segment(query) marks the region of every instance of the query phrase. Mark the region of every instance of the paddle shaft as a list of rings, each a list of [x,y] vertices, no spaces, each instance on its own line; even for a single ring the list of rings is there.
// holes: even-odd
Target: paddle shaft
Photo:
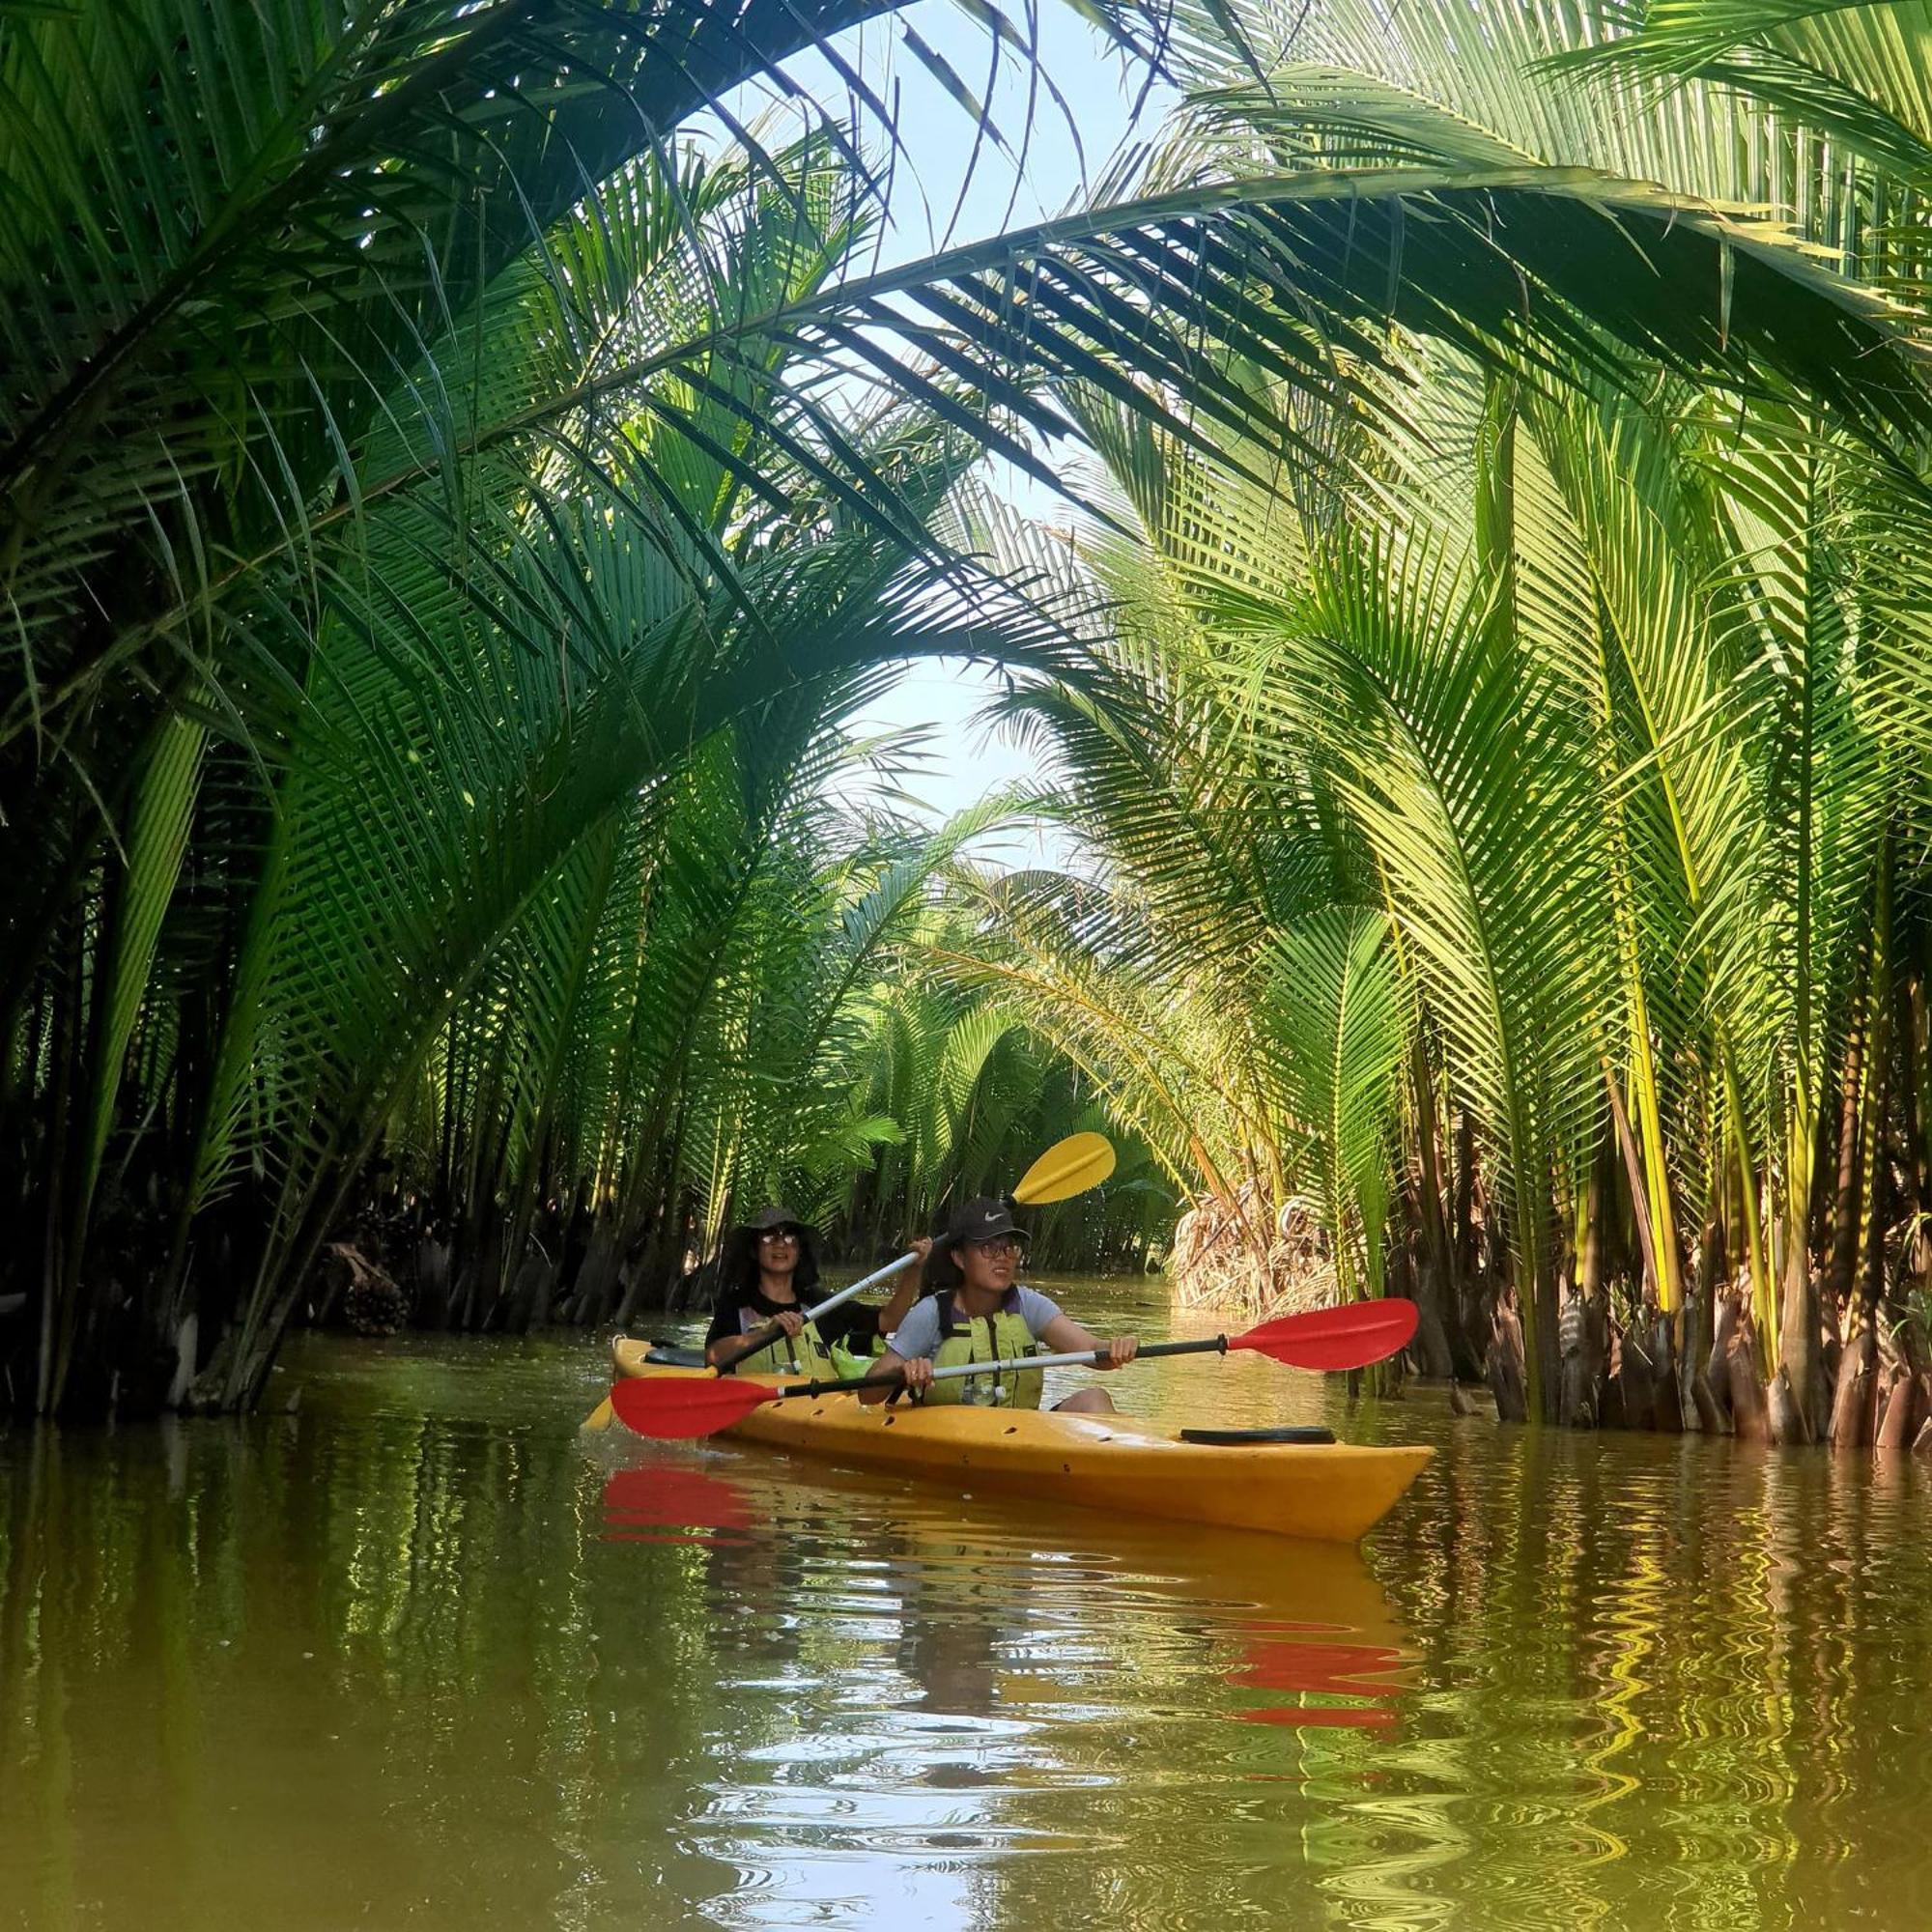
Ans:
[[[908,1253],[833,1295],[810,1310],[799,1309],[805,1321],[813,1322],[867,1290],[883,1282],[920,1258],[916,1250]],[[726,1368],[782,1336],[783,1331],[776,1321],[741,1338],[743,1348]]]
[[[1110,1357],[1105,1348],[1097,1350],[959,1364],[935,1370],[933,1380],[986,1375],[1001,1372],[1072,1366],[1101,1367]],[[903,1377],[895,1373],[795,1384],[773,1391],[777,1398],[810,1397],[872,1388],[899,1387]],[[1226,1335],[1197,1340],[1150,1345],[1139,1349],[1134,1360],[1205,1352],[1226,1352],[1229,1345]]]

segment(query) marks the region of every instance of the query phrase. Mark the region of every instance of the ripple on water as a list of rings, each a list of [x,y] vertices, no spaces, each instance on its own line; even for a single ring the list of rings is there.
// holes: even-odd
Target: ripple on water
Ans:
[[[571,1435],[598,1382],[587,1348],[419,1340],[370,1350],[319,1341],[292,1351],[301,1415],[166,1435],[0,1436],[0,1927],[100,1923],[465,1926],[1116,1925],[1820,1932],[1851,1923],[1897,1932],[1932,1925],[1932,1864],[1919,1854],[1932,1799],[1932,1488],[1922,1467],[1656,1437],[1556,1438],[1451,1417],[1427,1390],[1375,1406],[1252,1360],[1122,1375],[1115,1392],[1168,1420],[1327,1421],[1352,1439],[1430,1439],[1439,1456],[1364,1555],[1073,1511],[1004,1507],[720,1447],[666,1450]],[[1090,1284],[1071,1291],[1084,1317],[1160,1333],[1165,1313]]]

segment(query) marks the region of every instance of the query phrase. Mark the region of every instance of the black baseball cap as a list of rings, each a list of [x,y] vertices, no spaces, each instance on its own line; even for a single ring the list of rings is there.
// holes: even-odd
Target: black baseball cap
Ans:
[[[960,1204],[949,1217],[945,1233],[936,1244],[939,1248],[950,1248],[962,1241],[985,1240],[1008,1234],[1024,1240],[1029,1237],[1013,1219],[1010,1205],[1005,1198],[975,1197]]]

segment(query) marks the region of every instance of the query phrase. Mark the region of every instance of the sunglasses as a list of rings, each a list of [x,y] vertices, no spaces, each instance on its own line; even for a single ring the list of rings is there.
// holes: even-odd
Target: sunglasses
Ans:
[[[760,1232],[759,1238],[761,1242],[775,1244],[795,1244],[800,1238],[798,1230],[785,1228]]]

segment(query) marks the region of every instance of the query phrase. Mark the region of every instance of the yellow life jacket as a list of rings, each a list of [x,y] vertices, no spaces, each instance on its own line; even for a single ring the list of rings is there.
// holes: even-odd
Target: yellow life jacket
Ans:
[[[838,1379],[839,1371],[829,1349],[813,1324],[808,1321],[795,1338],[781,1334],[772,1342],[735,1361],[725,1374],[797,1375],[811,1379]],[[741,1311],[741,1334],[751,1332],[764,1325],[769,1319],[749,1306]]]
[[[940,1291],[937,1297],[942,1341],[933,1358],[936,1368],[949,1368],[976,1362],[1004,1360],[1038,1353],[1037,1345],[1023,1318],[1014,1309],[1003,1306],[988,1317],[967,1318],[955,1314],[952,1291]],[[928,1403],[977,1404],[1037,1409],[1040,1406],[1045,1375],[1039,1370],[1010,1370],[980,1376],[960,1377],[932,1382],[923,1399]]]

